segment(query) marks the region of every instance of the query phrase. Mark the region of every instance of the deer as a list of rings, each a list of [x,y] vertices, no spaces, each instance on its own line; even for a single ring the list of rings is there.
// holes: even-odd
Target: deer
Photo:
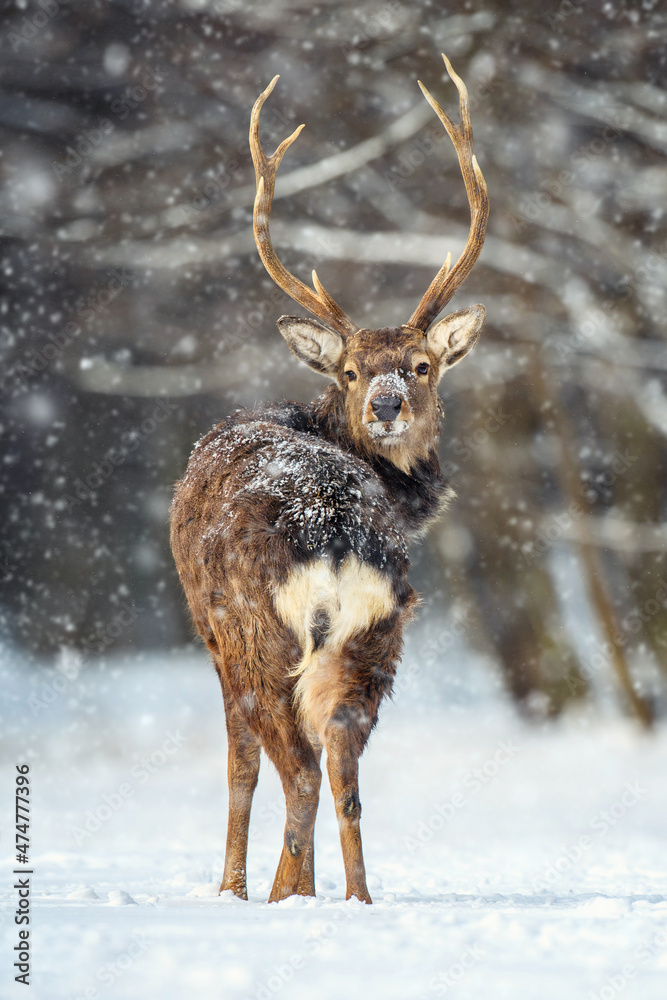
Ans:
[[[262,748],[277,770],[286,800],[285,838],[268,902],[295,895],[315,896],[314,827],[319,799],[323,749],[338,822],[348,898],[370,903],[360,832],[359,759],[377,722],[381,702],[390,695],[402,652],[403,632],[419,600],[408,579],[408,548],[447,507],[453,492],[440,470],[437,449],[443,412],[436,387],[444,374],[468,354],[478,340],[486,312],[480,304],[437,318],[471,270],[483,247],[489,208],[487,187],[474,152],[467,88],[443,54],[448,75],[459,91],[460,125],[452,121],[420,81],[421,91],[447,131],[456,151],[470,206],[470,231],[463,253],[452,269],[450,253],[407,323],[393,328],[359,328],[329,295],[313,270],[311,288],[286,269],[273,249],[269,229],[276,174],[285,153],[302,131],[302,124],[267,157],[259,140],[260,111],[278,81],[277,75],[258,97],[251,113],[250,147],[257,179],[252,228],[258,253],[272,280],[312,317],[281,316],[276,325],[296,359],[330,380],[326,390],[310,403],[266,403],[234,412],[197,441],[182,479],[176,484],[170,518],[173,555],[195,627],[208,649],[222,687],[227,732],[229,801],[225,860],[220,890],[248,900],[246,868],[251,803],[258,780]]]

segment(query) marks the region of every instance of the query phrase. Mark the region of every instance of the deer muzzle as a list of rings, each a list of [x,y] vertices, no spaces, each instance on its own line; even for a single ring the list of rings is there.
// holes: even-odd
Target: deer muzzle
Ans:
[[[393,421],[399,416],[403,401],[399,396],[378,396],[371,401],[371,409],[377,421]]]
[[[413,418],[408,396],[408,388],[401,376],[394,372],[375,377],[370,383],[364,409],[364,422],[370,435],[375,439],[384,439],[388,444],[401,437],[407,430]]]
[[[412,418],[408,401],[396,396],[379,396],[371,400],[368,410],[366,424],[369,434],[375,439],[382,439],[388,444],[402,436],[407,431]]]

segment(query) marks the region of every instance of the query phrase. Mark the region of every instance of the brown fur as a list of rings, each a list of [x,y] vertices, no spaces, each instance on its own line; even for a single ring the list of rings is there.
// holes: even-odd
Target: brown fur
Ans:
[[[441,412],[436,389],[443,362],[424,334],[409,328],[358,332],[341,347],[333,335],[303,320],[280,320],[281,330],[294,352],[335,380],[330,389],[308,406],[288,402],[236,413],[199,441],[176,491],[171,516],[172,549],[196,627],[209,648],[222,685],[228,736],[229,817],[225,869],[221,886],[246,899],[246,861],[248,826],[261,746],[278,769],[286,796],[287,814],[283,848],[270,897],[274,901],[295,893],[314,894],[313,829],[321,782],[320,757],[323,747],[339,821],[348,895],[368,901],[359,828],[358,759],[377,720],[380,703],[391,690],[401,651],[403,630],[418,600],[408,581],[407,541],[420,533],[446,502],[451,492],[440,473],[435,449]],[[374,410],[389,400],[396,417],[379,420]],[[402,426],[396,443],[387,443],[386,432]]]
[[[308,406],[285,402],[235,414],[199,441],[175,493],[171,517],[172,550],[196,626],[211,653],[222,685],[228,736],[229,815],[225,867],[221,886],[246,899],[246,856],[250,811],[262,746],[279,771],[287,810],[283,847],[269,900],[315,893],[313,831],[321,781],[320,758],[323,747],[338,819],[348,895],[368,902],[359,824],[358,759],[376,722],[381,699],[390,693],[401,652],[403,629],[418,599],[408,581],[407,546],[445,506],[451,493],[440,472],[436,451],[441,412],[436,386],[446,369],[458,363],[476,343],[484,317],[483,306],[472,306],[430,325],[467,275],[481,251],[488,213],[486,185],[474,155],[466,87],[443,55],[447,71],[459,91],[461,124],[456,126],[420,84],[455,145],[471,207],[471,233],[462,256],[451,271],[448,257],[406,326],[361,331],[325,291],[314,271],[312,290],[281,265],[270,242],[269,220],[276,176],[283,155],[301,131],[302,125],[267,158],[258,139],[261,108],[277,82],[276,76],[255,102],[251,116],[250,143],[257,181],[253,232],[260,257],[278,285],[323,322],[286,316],[277,321],[281,333],[296,357],[333,381],[328,391]]]
[[[423,332],[404,327],[399,329],[361,330],[347,341],[347,349],[340,365],[339,384],[344,384],[344,372],[349,369],[357,373],[358,379],[350,385],[346,399],[347,425],[357,450],[368,458],[377,453],[389,461],[408,474],[417,460],[427,458],[437,442],[439,435],[439,402],[437,394],[438,364],[428,352],[426,338]],[[410,422],[409,437],[405,435],[405,441],[390,445],[379,443],[370,450],[364,425],[373,418],[370,406],[371,399],[378,396],[381,390],[377,389],[366,403],[370,381],[380,375],[390,375],[394,372],[410,373],[409,397],[403,401],[399,417]],[[422,360],[430,364],[427,376],[415,376],[415,369]]]

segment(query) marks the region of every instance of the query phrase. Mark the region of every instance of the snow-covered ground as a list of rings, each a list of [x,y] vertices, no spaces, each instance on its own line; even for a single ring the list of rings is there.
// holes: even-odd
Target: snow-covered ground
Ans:
[[[465,677],[456,677],[456,657],[447,656],[448,703],[431,696],[432,679],[406,660],[404,682],[393,704],[387,704],[361,765],[362,827],[373,907],[345,900],[342,863],[331,796],[325,781],[315,834],[319,897],[266,904],[281,844],[284,805],[277,776],[265,759],[253,812],[249,858],[249,903],[216,895],[223,859],[226,818],[224,719],[216,678],[204,657],[188,653],[98,665],[26,668],[7,651],[0,666],[3,695],[2,803],[2,996],[37,1000],[138,998],[226,1000],[381,998],[535,998],[663,1000],[667,984],[667,731],[646,738],[625,720],[584,715],[532,728],[521,722],[480,666],[465,658]],[[30,990],[13,982],[17,892],[13,887],[14,767],[27,760],[32,768],[32,970]]]

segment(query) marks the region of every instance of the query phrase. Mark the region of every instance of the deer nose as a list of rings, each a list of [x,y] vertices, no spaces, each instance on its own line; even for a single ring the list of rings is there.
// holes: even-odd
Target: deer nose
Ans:
[[[377,397],[371,401],[371,406],[374,414],[379,421],[387,421],[395,420],[400,412],[402,404],[401,398],[397,396],[389,397]]]

